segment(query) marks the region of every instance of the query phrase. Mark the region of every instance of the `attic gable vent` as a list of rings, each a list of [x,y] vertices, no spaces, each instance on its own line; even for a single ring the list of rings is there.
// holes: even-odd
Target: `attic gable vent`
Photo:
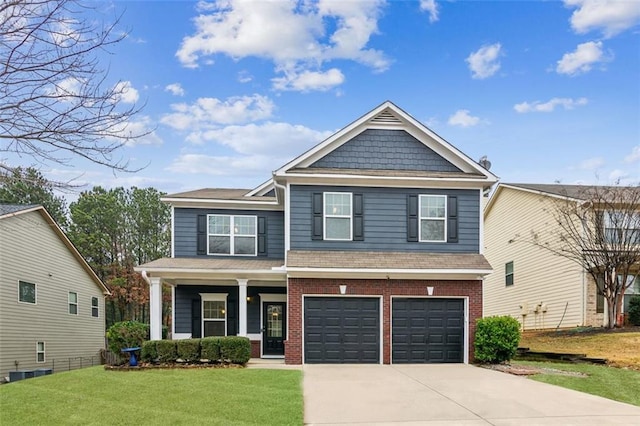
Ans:
[[[384,110],[379,114],[374,117],[370,120],[370,123],[383,124],[403,124],[402,120],[396,116],[389,110]]]

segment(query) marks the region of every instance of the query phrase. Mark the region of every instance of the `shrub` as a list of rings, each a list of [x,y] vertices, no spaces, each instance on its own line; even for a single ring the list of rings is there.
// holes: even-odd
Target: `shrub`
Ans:
[[[156,345],[158,341],[146,341],[142,343],[141,350],[141,360],[147,362],[154,362],[158,359],[158,354]]]
[[[520,324],[515,318],[508,316],[495,316],[479,319],[477,323],[475,338],[475,359],[481,362],[498,363],[508,361],[514,356],[517,350],[520,338]]]
[[[148,339],[149,329],[148,325],[140,322],[132,321],[124,321],[113,324],[108,330],[107,335],[109,345],[109,349],[116,354],[120,354],[122,349],[132,347],[140,347],[144,341]]]
[[[640,295],[635,295],[630,299],[629,304],[628,312],[629,318],[629,322],[633,325],[640,326]]]
[[[176,341],[170,340],[160,340],[156,342],[156,348],[159,362],[176,362],[177,356]]]
[[[177,357],[186,361],[191,362],[200,360],[201,357],[200,352],[201,352],[200,345],[200,339],[186,339],[182,340],[176,340],[177,353]]]
[[[229,362],[237,364],[246,364],[249,360],[251,356],[251,345],[250,341],[247,337],[235,336],[228,336],[220,339],[220,352],[221,358]]]
[[[220,355],[220,337],[208,337],[200,340],[201,350],[201,358],[206,359],[213,362],[217,361],[221,358]]]

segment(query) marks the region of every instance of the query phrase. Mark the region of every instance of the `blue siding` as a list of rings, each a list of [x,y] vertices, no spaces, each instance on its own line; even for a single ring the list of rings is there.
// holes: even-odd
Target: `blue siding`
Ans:
[[[291,186],[291,250],[350,250],[391,251],[427,251],[445,253],[479,253],[480,203],[478,190],[457,190],[384,188],[313,186]],[[324,241],[311,239],[312,202],[312,193],[327,191],[343,191],[363,194],[364,210],[364,241]],[[456,195],[458,199],[458,231],[459,239],[457,243],[407,243],[407,198],[408,194],[431,194]]]
[[[201,302],[200,293],[228,293],[227,304],[228,315],[227,320],[227,331],[228,335],[236,335],[238,328],[238,286],[207,286],[177,285],[175,292],[175,329],[176,333],[194,333],[192,326],[193,315],[192,308],[193,305],[201,306]],[[260,333],[260,308],[261,302],[259,299],[259,293],[282,294],[286,293],[286,287],[257,287],[249,286],[247,289],[247,295],[252,297],[252,301],[247,306],[247,329],[248,333]],[[199,317],[199,313],[195,314]]]
[[[174,220],[175,234],[174,241],[175,257],[197,257],[197,215],[210,214],[251,215],[267,217],[267,258],[284,259],[284,214],[280,211],[231,210],[213,209],[176,208],[174,214]]]
[[[373,169],[384,170],[408,170],[446,172],[460,172],[461,170],[403,130],[386,130],[370,129],[363,132],[314,163],[310,167],[317,168]]]

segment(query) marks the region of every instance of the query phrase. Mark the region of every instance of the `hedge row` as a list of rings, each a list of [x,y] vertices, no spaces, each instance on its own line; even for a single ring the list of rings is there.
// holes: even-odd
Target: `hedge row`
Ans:
[[[251,354],[251,344],[249,339],[245,337],[235,336],[229,336],[225,337],[210,337],[199,339],[169,340],[147,341],[143,342],[141,346],[141,360],[146,362],[157,363],[176,362],[179,360],[182,362],[201,362],[222,363],[245,364],[249,361]]]

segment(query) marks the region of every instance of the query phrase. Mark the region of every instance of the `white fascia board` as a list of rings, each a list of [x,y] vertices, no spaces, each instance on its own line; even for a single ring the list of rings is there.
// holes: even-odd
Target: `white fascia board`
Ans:
[[[233,208],[240,209],[266,210],[275,211],[282,211],[284,207],[275,201],[239,200],[195,199],[179,198],[163,198],[161,201],[168,203],[175,207],[182,208],[218,208],[229,209]]]
[[[503,183],[499,183],[496,189],[493,193],[484,210],[484,217],[486,218],[494,204],[496,199],[499,197],[504,188],[510,189],[523,192],[562,200],[572,201],[578,203],[583,202],[583,200],[578,199],[571,197],[563,196],[543,191],[524,188]]]
[[[245,197],[260,196],[261,196],[268,192],[272,189],[274,189],[273,180],[271,177],[270,179],[260,185],[246,194],[245,193]]]
[[[333,174],[311,174],[295,173],[283,175],[289,184],[330,185],[359,186],[374,186],[393,187],[416,188],[437,188],[458,189],[481,188],[491,185],[496,182],[489,181],[483,178],[448,178],[414,177],[376,176]]]
[[[39,210],[44,210],[44,207],[40,205],[36,205],[36,206],[21,210],[20,210],[2,215],[0,215],[0,219],[17,216]]]
[[[494,271],[491,269],[451,269],[447,270],[439,269],[375,269],[329,268],[309,268],[287,267],[287,273],[288,277],[295,278],[317,278],[320,276],[324,278],[378,278],[401,279],[443,279],[447,280],[464,279],[478,280]]]
[[[219,269],[197,269],[175,268],[144,268],[136,267],[133,269],[137,272],[145,271],[149,276],[158,277],[165,279],[203,279],[207,278],[218,279],[235,279],[268,280],[282,280],[286,279],[286,273],[282,270],[262,270],[232,269],[221,270]]]

